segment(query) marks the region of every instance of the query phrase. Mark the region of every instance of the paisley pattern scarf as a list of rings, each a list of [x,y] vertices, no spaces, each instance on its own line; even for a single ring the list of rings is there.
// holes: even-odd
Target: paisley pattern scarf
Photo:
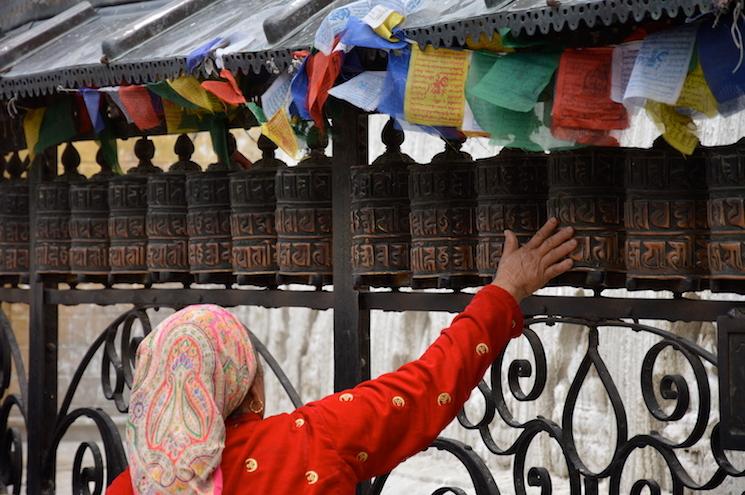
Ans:
[[[225,440],[225,418],[237,410],[244,410],[251,397],[249,393],[257,373],[256,357],[246,329],[228,310],[212,305],[190,306],[168,318],[139,345],[126,432],[128,455],[134,492],[141,495],[178,494],[220,495],[222,491],[222,475],[220,466]]]

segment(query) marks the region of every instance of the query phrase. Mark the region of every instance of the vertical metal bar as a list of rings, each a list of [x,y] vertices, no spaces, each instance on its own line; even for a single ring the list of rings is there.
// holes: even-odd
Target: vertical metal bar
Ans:
[[[369,341],[369,311],[360,309],[359,293],[354,288],[351,261],[351,231],[350,227],[351,185],[350,166],[357,164],[368,164],[367,143],[367,116],[352,106],[345,103],[340,105],[339,111],[333,121],[333,209],[334,345],[334,390],[338,391],[351,387],[369,377],[370,350]]]
[[[52,493],[54,480],[50,478],[51,473],[45,473],[43,468],[44,458],[47,454],[56,423],[57,405],[57,371],[58,315],[57,306],[46,304],[44,297],[45,283],[37,276],[35,255],[37,216],[35,196],[39,184],[49,172],[56,176],[57,157],[56,148],[49,152],[38,155],[28,173],[30,193],[30,281],[29,364],[28,445],[27,476],[27,493],[33,495]]]

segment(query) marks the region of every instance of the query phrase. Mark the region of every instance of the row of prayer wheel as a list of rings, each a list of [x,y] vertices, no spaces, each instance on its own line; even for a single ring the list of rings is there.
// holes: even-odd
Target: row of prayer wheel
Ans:
[[[403,134],[390,123],[382,131],[386,151],[370,165],[352,167],[351,256],[356,286],[365,286],[461,289],[492,279],[503,250],[505,228],[514,231],[524,243],[550,215],[575,228],[579,245],[573,254],[576,268],[555,283],[593,288],[620,287],[639,289],[745,291],[745,145],[699,151],[687,159],[660,141],[650,150],[588,148],[545,155],[505,149],[496,157],[475,161],[461,149],[462,141],[447,141],[444,151],[422,166],[401,152]],[[315,131],[309,138],[310,153],[295,167],[288,167],[274,156],[275,145],[263,137],[258,143],[264,157],[248,169],[238,171],[224,163],[211,164],[205,172],[190,159],[195,147],[186,136],[180,136],[174,148],[179,159],[165,174],[152,163],[154,144],[143,138],[134,145],[139,164],[123,176],[114,174],[99,151],[97,158],[102,170],[88,180],[76,171],[81,159],[70,144],[61,156],[64,173],[38,187],[36,194],[36,272],[66,282],[95,281],[109,283],[189,282],[274,286],[293,282],[321,286],[332,282],[332,195],[331,160],[324,155],[327,139]],[[29,270],[29,188],[22,175],[26,166],[15,153],[7,163],[1,162],[10,177],[0,181],[0,283],[23,283]]]
[[[745,293],[745,145],[699,150],[688,159],[659,140],[651,150],[626,150],[615,148],[589,148],[546,155],[505,149],[496,157],[475,161],[460,149],[463,142],[447,141],[445,151],[435,156],[430,164],[420,166],[399,151],[403,138],[388,125],[382,134],[388,150],[370,166],[353,167],[352,256],[357,285],[424,288],[461,288],[480,284],[493,279],[503,249],[505,228],[514,231],[522,243],[528,240],[550,215],[558,218],[564,226],[574,226],[579,247],[572,254],[576,268],[553,283],[598,289],[613,288],[668,290],[679,292],[707,289]]]
[[[320,286],[331,282],[331,160],[323,154],[328,141],[317,132],[309,141],[311,152],[297,167],[289,167],[274,157],[275,145],[264,137],[258,141],[264,156],[247,170],[236,171],[224,163],[211,164],[204,173],[191,159],[195,147],[185,134],[179,137],[174,148],[179,160],[165,173],[153,164],[154,142],[144,138],[137,141],[134,150],[139,163],[125,175],[116,175],[100,150],[96,158],[102,170],[88,180],[76,171],[81,159],[74,147],[68,144],[60,158],[65,172],[50,181],[41,183],[36,191],[37,215],[36,272],[59,282],[144,283],[163,282],[241,284],[272,286],[293,282]],[[0,182],[0,278],[1,283],[25,282],[29,269],[29,189],[27,181],[21,178],[24,168],[16,153],[7,168],[11,179]],[[235,139],[229,139],[229,151],[235,152]]]

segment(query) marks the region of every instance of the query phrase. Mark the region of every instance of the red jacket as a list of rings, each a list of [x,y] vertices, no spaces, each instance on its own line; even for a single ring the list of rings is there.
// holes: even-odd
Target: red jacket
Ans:
[[[501,288],[490,285],[479,291],[469,305],[425,352],[420,359],[404,365],[398,370],[363,383],[354,388],[306,405],[289,414],[282,414],[261,420],[256,414],[227,419],[227,439],[221,463],[225,494],[259,494],[348,495],[353,493],[358,482],[389,472],[402,461],[426,448],[457,415],[491,363],[495,360],[511,338],[520,334],[523,327],[522,314],[514,299]],[[108,495],[129,495],[133,493],[128,469],[114,481],[107,491]]]

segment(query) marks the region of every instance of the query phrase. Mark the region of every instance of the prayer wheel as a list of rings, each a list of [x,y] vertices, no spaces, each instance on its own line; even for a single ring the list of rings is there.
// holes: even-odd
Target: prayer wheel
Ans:
[[[262,158],[254,163],[249,169],[233,173],[230,177],[231,225],[233,244],[233,268],[236,275],[238,284],[268,287],[276,287],[278,270],[277,259],[277,231],[275,225],[276,196],[275,185],[278,170],[286,168],[286,164],[275,157],[276,145],[263,134],[258,141],[258,146],[262,152]]]
[[[460,150],[466,138],[459,140],[447,140],[445,151],[435,156],[429,165],[410,165],[409,188],[411,203],[410,217],[412,240],[411,255],[412,287],[418,289],[439,287],[443,288],[460,289],[481,284],[476,265],[476,247],[478,243],[476,220],[475,163],[469,154]]]
[[[408,186],[408,166],[415,161],[401,151],[400,147],[404,140],[404,133],[394,127],[393,120],[389,120],[382,131],[382,138],[387,150],[370,165],[355,166],[351,168],[352,200],[351,222],[352,234],[352,264],[356,286],[397,287],[409,285],[411,276],[410,259],[411,238],[409,217],[410,213],[410,204]]]
[[[36,227],[37,238],[35,252],[38,273],[45,275],[46,279],[61,282],[71,282],[70,267],[70,183],[85,181],[85,177],[76,170],[81,162],[79,153],[72,144],[68,143],[61,157],[64,172],[53,180],[39,184],[36,193],[37,214]]]
[[[309,154],[296,166],[279,169],[276,178],[276,192],[277,198],[276,225],[278,238],[277,251],[279,272],[278,277],[278,284],[298,283],[320,287],[332,283],[333,266],[332,261],[332,160],[323,153],[329,141],[327,136],[317,129],[312,127],[308,137]]]
[[[708,242],[708,259],[710,271],[710,285],[713,292],[728,292],[745,293],[745,140],[731,146],[712,148],[706,154],[707,181],[709,193],[708,210],[708,220],[710,228],[710,238]]]
[[[476,219],[479,236],[476,260],[479,273],[485,282],[489,282],[493,279],[501,257],[505,240],[504,231],[508,229],[515,233],[520,243],[527,242],[546,221],[546,203],[548,195],[548,156],[542,153],[529,153],[518,150],[505,148],[496,157],[479,160],[476,170],[476,185],[478,204]]]
[[[173,147],[178,159],[169,169],[167,173],[152,174],[147,177],[148,203],[146,224],[147,238],[147,266],[154,282],[179,282],[188,284],[191,280],[188,252],[186,178],[188,174],[200,172],[202,168],[190,159],[194,152],[194,145],[187,135],[181,134]]]
[[[29,188],[27,180],[20,178],[28,166],[28,160],[22,161],[16,151],[6,166],[10,179],[0,182],[0,283],[9,283],[14,284],[27,281],[30,262],[29,196]]]
[[[556,279],[557,284],[601,289],[607,287],[623,287],[625,282],[623,249],[624,243],[624,221],[623,217],[624,195],[624,185],[623,176],[626,150],[612,148],[590,148],[581,150],[560,152],[549,155],[549,182],[548,217],[556,216],[563,226],[575,227],[578,246],[571,256],[575,263],[572,271]]]
[[[702,278],[708,276],[706,253],[707,222],[706,215],[705,159],[702,151],[696,151],[693,156],[686,157],[659,139],[652,149],[627,151],[625,175],[626,192],[625,213],[626,238],[625,245],[625,257],[628,289],[671,290],[676,293],[701,289]]]
[[[117,175],[109,180],[108,200],[110,210],[108,223],[110,243],[109,252],[110,274],[110,283],[140,283],[149,284],[151,281],[147,263],[147,242],[146,221],[148,204],[147,185],[148,176],[161,173],[161,169],[151,163],[156,151],[153,142],[145,137],[135,142],[134,151],[139,163],[124,175]]]
[[[109,265],[109,235],[108,222],[109,218],[108,193],[108,180],[115,175],[112,169],[112,164],[107,161],[100,148],[95,159],[101,168],[99,172],[86,181],[75,182],[70,184],[70,235],[71,239],[70,256],[70,268],[72,273],[77,276],[77,282],[93,282],[108,283]]]
[[[208,166],[205,172],[188,174],[186,179],[187,211],[188,255],[190,270],[197,283],[212,283],[230,285],[233,281],[232,244],[230,222],[231,209],[230,204],[230,180],[229,175],[231,165],[219,161]],[[236,148],[235,140],[229,132],[229,152],[231,157]]]

